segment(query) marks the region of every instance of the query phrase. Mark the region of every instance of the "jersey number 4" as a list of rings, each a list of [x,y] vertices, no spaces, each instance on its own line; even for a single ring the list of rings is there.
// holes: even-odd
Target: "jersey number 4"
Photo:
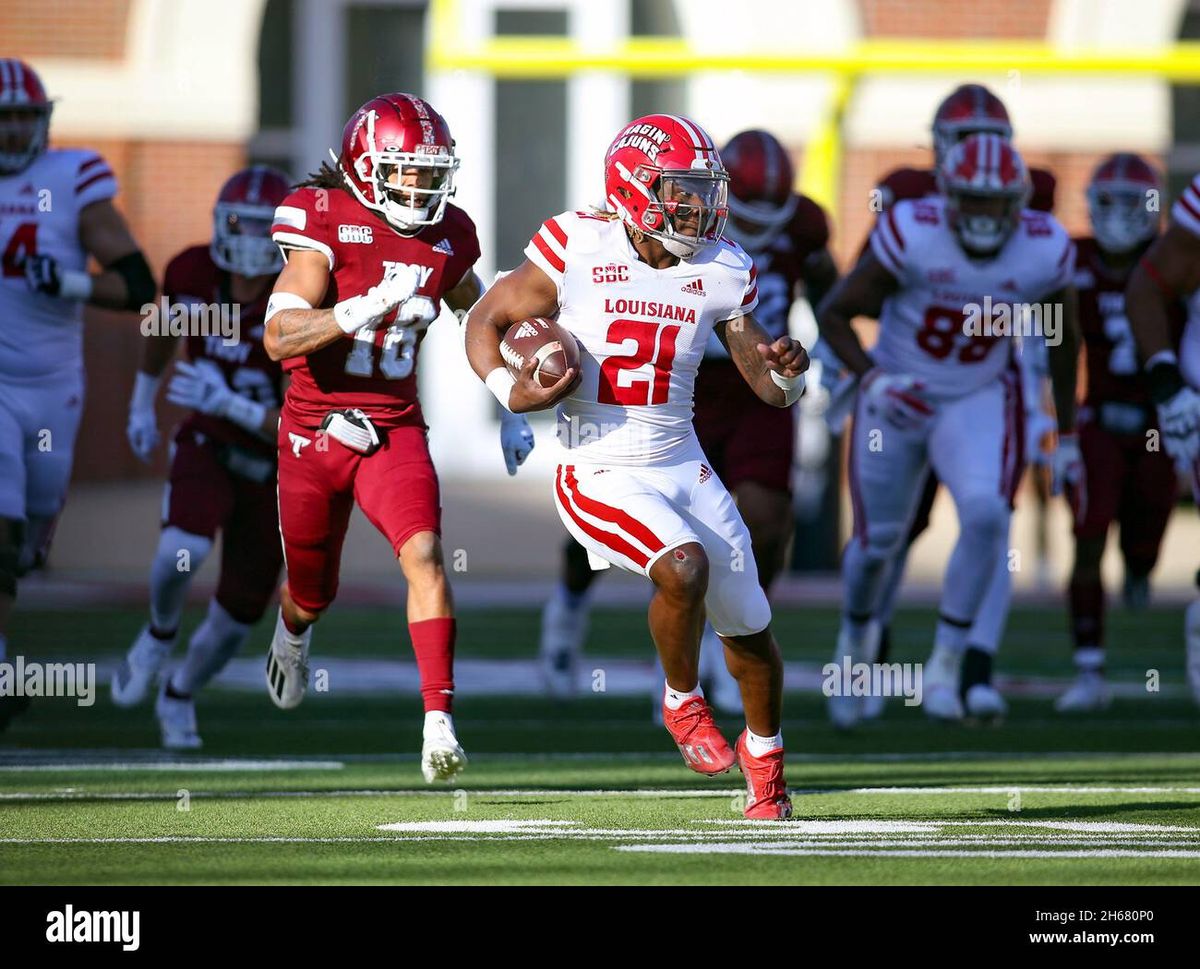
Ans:
[[[671,369],[674,361],[676,339],[681,327],[674,325],[661,326],[650,321],[615,320],[609,327],[606,337],[610,344],[624,344],[631,340],[637,344],[634,352],[629,355],[608,357],[601,366],[597,398],[599,403],[632,406],[663,404],[668,402]],[[620,376],[622,372],[641,370],[648,363],[653,363],[653,378],[629,378],[625,386],[621,385]]]
[[[24,263],[26,259],[37,254],[37,222],[26,222],[18,225],[4,248],[0,261],[3,277],[19,277],[24,275]]]

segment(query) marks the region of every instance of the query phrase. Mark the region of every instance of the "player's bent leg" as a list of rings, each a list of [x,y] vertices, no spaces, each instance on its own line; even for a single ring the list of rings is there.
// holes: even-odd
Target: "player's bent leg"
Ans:
[[[688,766],[699,774],[712,775],[727,772],[733,765],[736,757],[714,722],[698,682],[699,645],[709,576],[709,562],[703,545],[698,542],[686,542],[662,553],[648,571],[655,590],[649,609],[649,627],[667,679],[663,705],[664,722]]]
[[[111,679],[111,699],[116,706],[128,708],[141,703],[149,694],[150,688],[174,647],[188,588],[194,575],[211,553],[213,537],[190,533],[172,525],[163,528],[151,568],[150,585],[150,621],[141,630]]]

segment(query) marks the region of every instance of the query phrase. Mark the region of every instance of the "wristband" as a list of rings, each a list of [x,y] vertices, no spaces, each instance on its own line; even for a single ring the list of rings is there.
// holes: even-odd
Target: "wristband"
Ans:
[[[271,293],[264,317],[264,326],[275,315],[279,312],[286,309],[313,309],[312,305],[301,296],[287,291],[280,291]]]
[[[90,274],[84,271],[60,269],[59,274],[60,287],[58,295],[62,299],[85,302],[91,297],[93,289],[93,280]]]
[[[783,390],[786,404],[790,406],[804,393],[806,383],[805,374],[802,373],[793,377],[785,377],[773,370],[769,372],[772,381]]]
[[[501,366],[496,368],[489,373],[484,382],[487,387],[506,411],[512,412],[509,403],[510,393],[516,382],[506,367]]]
[[[372,321],[373,317],[362,318],[363,311],[361,308],[364,298],[363,296],[354,296],[335,304],[332,311],[335,320],[340,328],[347,334],[352,334]]]

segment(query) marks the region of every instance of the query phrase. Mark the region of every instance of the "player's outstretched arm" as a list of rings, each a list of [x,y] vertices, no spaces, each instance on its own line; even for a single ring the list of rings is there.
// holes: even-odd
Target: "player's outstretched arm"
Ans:
[[[1149,248],[1130,276],[1125,295],[1126,312],[1141,358],[1145,363],[1164,351],[1173,351],[1169,314],[1173,303],[1200,287],[1200,238],[1178,225],[1172,225]]]
[[[522,413],[544,409],[552,405],[575,379],[575,369],[569,368],[559,382],[544,389],[533,376],[535,362],[531,357],[515,382],[508,372],[499,350],[502,337],[512,323],[538,316],[554,316],[559,310],[557,289],[552,279],[527,259],[520,267],[499,279],[469,312],[466,323],[466,351],[471,366],[506,409],[514,413]]]
[[[856,316],[878,317],[886,298],[898,289],[898,281],[871,251],[867,250],[850,273],[838,282],[816,310],[816,318],[822,339],[849,370],[860,376],[872,368],[873,364],[863,347],[851,324]]]
[[[799,342],[786,335],[772,342],[752,313],[717,323],[715,332],[726,348],[742,376],[760,399],[773,406],[788,407],[800,397],[804,389],[804,374],[810,363],[807,352]]]
[[[1075,286],[1069,285],[1047,297],[1045,303],[1062,306],[1062,330],[1057,339],[1048,340],[1048,359],[1058,425],[1060,433],[1071,433],[1075,426],[1076,388],[1080,347],[1080,335],[1077,309],[1078,301]]]

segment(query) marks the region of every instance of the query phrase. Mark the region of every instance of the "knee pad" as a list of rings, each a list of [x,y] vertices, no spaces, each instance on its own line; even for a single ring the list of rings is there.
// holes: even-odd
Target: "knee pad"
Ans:
[[[906,532],[903,522],[870,523],[867,528],[865,552],[870,559],[885,560],[889,559],[900,551]]]
[[[999,495],[978,495],[965,497],[958,508],[961,530],[983,541],[1003,542],[1007,535],[1011,512],[1004,498]]]

